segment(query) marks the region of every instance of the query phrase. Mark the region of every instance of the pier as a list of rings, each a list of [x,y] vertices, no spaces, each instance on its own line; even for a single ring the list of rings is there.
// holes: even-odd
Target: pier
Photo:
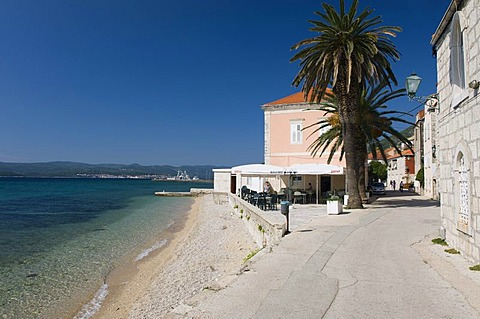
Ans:
[[[213,191],[213,189],[205,189],[193,188],[188,192],[175,192],[167,191],[155,192],[155,196],[168,197],[195,197],[206,194],[211,194]]]

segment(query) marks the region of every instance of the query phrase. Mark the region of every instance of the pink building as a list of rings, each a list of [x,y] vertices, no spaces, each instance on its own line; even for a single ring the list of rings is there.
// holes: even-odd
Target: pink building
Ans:
[[[216,192],[224,192],[239,193],[241,188],[245,186],[255,191],[261,191],[266,180],[272,185],[273,189],[281,193],[288,193],[287,199],[292,200],[296,192],[300,192],[305,195],[303,202],[317,203],[322,202],[333,192],[341,196],[345,193],[345,177],[344,172],[345,162],[339,160],[340,152],[334,155],[330,165],[326,165],[330,153],[328,149],[324,155],[313,157],[308,148],[318,137],[328,130],[328,127],[319,132],[314,132],[315,128],[303,129],[326,117],[325,112],[319,110],[320,105],[316,103],[309,103],[304,98],[303,93],[299,92],[275,101],[267,103],[262,106],[264,113],[264,164],[258,164],[242,166],[230,169],[214,170],[215,176],[214,188]],[[266,169],[266,172],[244,170],[252,167]],[[277,167],[272,170],[271,166]]]
[[[308,147],[320,136],[328,130],[328,126],[315,133],[315,129],[319,126],[304,129],[331,115],[326,115],[324,111],[319,110],[320,104],[307,102],[302,91],[278,100],[261,105],[264,112],[264,164],[285,167],[290,167],[300,164],[326,164],[331,150],[326,151],[321,157],[318,153],[314,158]],[[343,195],[345,188],[345,176],[343,172],[339,174],[334,172],[321,174],[311,173],[305,173],[293,176],[284,176],[280,179],[280,183],[273,182],[278,188],[289,187],[295,189],[305,190],[310,185],[317,193],[319,198],[325,198],[327,192],[338,191]],[[330,164],[338,167],[345,167],[345,161],[339,161],[340,151],[333,156]]]
[[[306,127],[317,122],[326,117],[323,111],[318,110],[319,104],[311,103],[306,101],[302,92],[298,92],[278,100],[264,104],[262,108],[264,111],[264,158],[265,164],[269,164],[286,167],[296,164],[307,164],[316,163],[327,164],[327,160],[330,152],[328,151],[320,157],[319,156],[313,157],[307,148],[322,134],[329,129],[327,128],[313,134],[314,128],[303,130]],[[345,162],[339,160],[340,152],[337,152],[330,164],[345,167]]]

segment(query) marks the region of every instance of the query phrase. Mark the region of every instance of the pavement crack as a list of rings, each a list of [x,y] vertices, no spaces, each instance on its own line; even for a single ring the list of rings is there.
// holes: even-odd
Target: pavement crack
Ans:
[[[331,301],[328,305],[328,306],[325,311],[321,317],[322,319],[326,316],[336,299],[339,291],[339,280],[335,278],[334,278],[337,288],[333,297]]]
[[[348,272],[351,277],[352,279],[353,277],[353,282],[345,286],[341,287],[338,288],[341,289],[339,290],[344,289],[352,287],[357,284],[360,280],[354,276],[351,272]]]

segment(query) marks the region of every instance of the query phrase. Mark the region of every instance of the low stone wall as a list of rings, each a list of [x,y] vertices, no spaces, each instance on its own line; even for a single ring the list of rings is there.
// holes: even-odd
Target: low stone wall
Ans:
[[[164,197],[195,197],[207,194],[209,194],[213,193],[213,189],[207,189],[191,188],[189,192],[169,192],[171,191],[165,192],[167,191],[155,192],[156,197],[157,196]]]
[[[213,189],[206,189],[196,188],[192,188],[191,187],[190,192],[192,195],[193,196],[197,196],[206,194],[210,194],[213,193]]]
[[[243,200],[239,197],[233,194],[223,194],[227,196],[228,202],[237,216],[242,219],[251,235],[259,246],[264,247],[270,246],[278,244],[280,240],[286,232],[286,219],[280,212],[280,210],[274,211],[264,211]],[[221,200],[220,195],[218,200]]]
[[[214,192],[212,193],[213,197],[214,203],[219,204],[225,204],[229,202],[228,195],[228,193],[224,192]]]

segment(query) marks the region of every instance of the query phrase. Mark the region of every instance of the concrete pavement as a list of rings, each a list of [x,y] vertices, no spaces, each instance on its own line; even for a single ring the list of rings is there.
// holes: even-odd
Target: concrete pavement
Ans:
[[[241,274],[236,274],[220,279],[218,291],[206,290],[174,309],[167,317],[172,318],[386,318],[480,318],[480,273],[468,271],[468,262],[463,257],[446,254],[443,247],[432,244],[431,239],[437,236],[440,223],[440,209],[436,203],[410,193],[390,192],[362,210],[352,210],[341,215],[329,215],[312,211],[314,215],[294,216],[302,211],[291,210],[294,228],[292,233],[284,237],[279,245],[262,250]]]

